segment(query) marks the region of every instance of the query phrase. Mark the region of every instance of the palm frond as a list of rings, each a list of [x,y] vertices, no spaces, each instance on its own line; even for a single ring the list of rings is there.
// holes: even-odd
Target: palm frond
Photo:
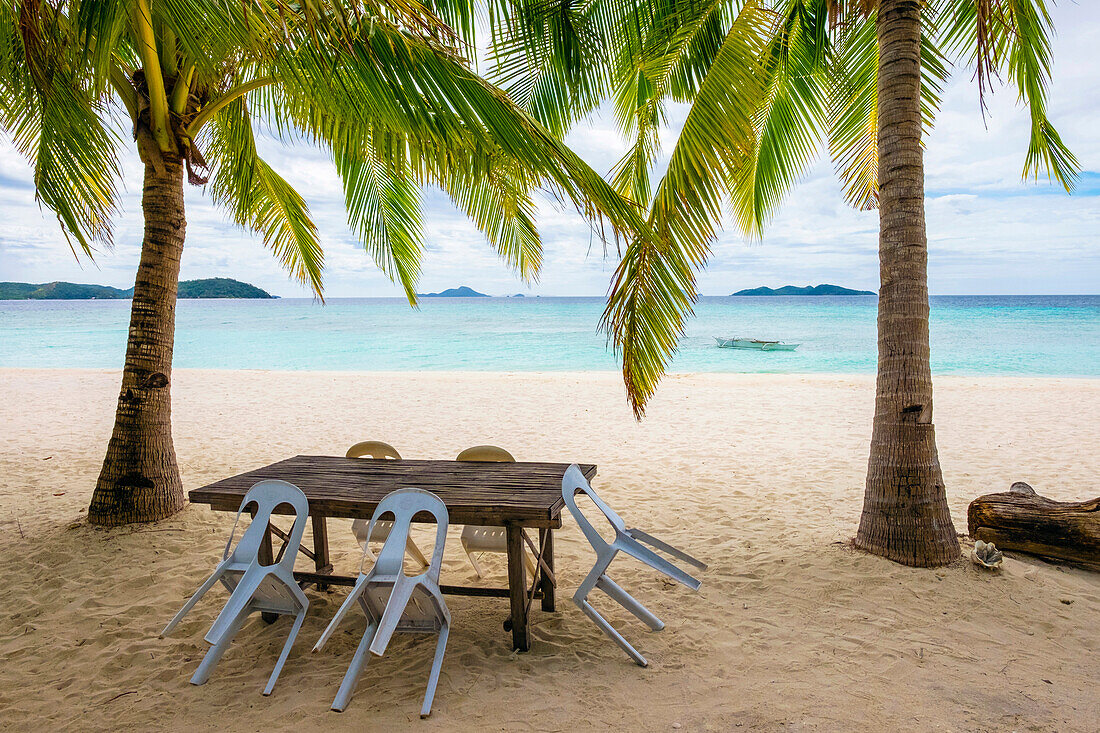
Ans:
[[[1046,92],[1050,80],[1052,60],[1050,40],[1054,30],[1044,0],[1006,0],[1007,11],[1013,31],[1009,36],[1008,72],[1010,80],[1015,81],[1020,97],[1028,106],[1031,118],[1031,133],[1023,170],[1024,178],[1037,177],[1043,168],[1069,191],[1073,189],[1080,170],[1080,162],[1063,142],[1046,114]]]
[[[597,0],[590,2],[571,0],[505,0],[488,4],[492,40],[488,56],[490,66],[488,78],[501,87],[517,104],[556,136],[562,137],[571,125],[595,109],[606,91],[612,37],[605,10],[616,0]]]
[[[397,136],[406,145],[412,172],[420,182],[444,185],[448,170],[464,170],[471,158],[498,161],[573,200],[587,216],[605,217],[618,232],[645,232],[646,224],[637,208],[615,193],[603,179],[549,131],[521,109],[501,91],[467,69],[459,59],[417,39],[381,26],[373,34],[359,38],[348,51],[336,52],[324,45],[302,45],[276,63],[272,75],[279,79],[280,100],[271,95],[273,116],[283,131],[301,130],[323,144],[370,146],[381,135]]]
[[[619,80],[615,93],[616,116],[621,132],[633,141],[628,151],[611,171],[612,183],[621,194],[641,203],[649,202],[651,193],[650,168],[658,153],[660,129],[666,124],[665,102],[668,98],[684,101],[694,96],[722,45],[724,38],[722,20],[730,6],[728,0],[707,0],[703,2],[682,2],[678,0],[646,3],[620,22],[618,35],[622,46],[616,61],[615,78]],[[645,12],[644,23],[636,20]]]
[[[455,171],[442,182],[444,189],[455,203],[480,230],[497,253],[515,272],[525,282],[537,281],[542,263],[542,243],[535,221],[535,205],[530,195],[530,183],[518,172],[499,165],[464,177]]]
[[[336,151],[336,167],[343,181],[349,224],[357,233],[366,250],[378,267],[403,288],[411,305],[416,303],[416,286],[421,269],[422,239],[419,189],[412,180],[408,162],[402,153],[390,150],[388,156],[371,149],[360,152],[348,146]]]
[[[938,17],[938,46],[951,58],[957,58],[974,67],[979,83],[979,94],[984,96],[992,88],[988,79],[1006,73],[1009,81],[1015,83],[1020,99],[1027,105],[1031,120],[1031,132],[1023,169],[1023,178],[1037,179],[1043,169],[1068,191],[1072,190],[1080,170],[1080,163],[1061,138],[1046,114],[1046,97],[1052,69],[1052,53],[1050,43],[1054,31],[1046,0],[945,0]]]
[[[668,168],[655,193],[650,215],[653,237],[631,240],[614,275],[601,326],[623,361],[623,373],[629,400],[636,416],[640,418],[674,352],[695,299],[695,270],[704,266],[721,217],[725,183],[747,159],[754,147],[755,115],[765,96],[764,75],[757,61],[773,24],[773,16],[757,5],[745,6],[729,30],[699,90],[671,156]]]
[[[827,93],[825,81],[825,58],[830,52],[827,39],[828,19],[825,3],[794,0],[789,2],[781,21],[760,61],[764,73],[765,95],[763,102],[754,114],[755,135],[748,159],[738,164],[731,177],[730,184],[734,211],[741,229],[752,236],[762,236],[763,229],[790,189],[815,159],[819,140],[826,125]]]
[[[11,136],[16,148],[33,164],[37,199],[54,212],[76,255],[74,240],[85,255],[92,256],[95,244],[112,245],[111,221],[116,209],[119,168],[116,148],[117,136],[102,123],[107,117],[104,102],[92,94],[87,78],[80,75],[84,68],[77,64],[79,44],[67,22],[47,8],[37,8],[30,2],[17,9],[6,3],[0,11],[0,128]]]
[[[212,122],[203,138],[212,169],[210,191],[215,202],[224,208],[238,225],[260,233],[265,244],[295,280],[311,288],[318,297],[322,297],[323,251],[317,236],[317,230],[304,199],[258,155],[244,97],[238,98],[222,109]]]

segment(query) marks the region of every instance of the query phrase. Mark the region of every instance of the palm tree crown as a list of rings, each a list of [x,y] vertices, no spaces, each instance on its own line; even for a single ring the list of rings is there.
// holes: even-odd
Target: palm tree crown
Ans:
[[[257,121],[289,142],[301,138],[329,150],[343,183],[348,222],[376,263],[414,299],[422,247],[419,189],[426,184],[441,187],[524,279],[537,276],[541,246],[534,220],[533,188],[546,184],[624,232],[642,225],[639,215],[547,130],[469,69],[469,48],[447,24],[416,0],[354,3],[293,3],[276,0],[127,0],[113,2],[24,0],[0,4],[0,125],[35,168],[36,195],[55,213],[74,247],[91,256],[96,245],[110,245],[117,206],[121,109],[138,146],[183,158],[192,184],[207,184],[212,199],[243,227],[256,231],[293,277],[322,295],[323,251],[305,199],[257,154],[254,127]]]

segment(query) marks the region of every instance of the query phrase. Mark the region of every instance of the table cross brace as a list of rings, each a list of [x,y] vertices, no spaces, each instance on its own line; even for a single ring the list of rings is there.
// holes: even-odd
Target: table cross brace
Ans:
[[[520,534],[536,556],[536,566],[548,574],[549,579],[556,585],[553,575],[543,558],[545,545],[536,551],[533,541],[529,538],[525,530],[521,529]],[[540,575],[536,571],[533,575],[532,584],[527,593],[527,599],[525,605],[524,616],[528,616],[540,582]]]
[[[275,561],[277,563],[281,560],[285,553],[289,539],[289,535],[273,523],[269,523],[269,529],[271,533],[283,540],[283,544]],[[299,551],[310,559],[316,561],[316,554],[307,548],[304,544],[299,544]]]

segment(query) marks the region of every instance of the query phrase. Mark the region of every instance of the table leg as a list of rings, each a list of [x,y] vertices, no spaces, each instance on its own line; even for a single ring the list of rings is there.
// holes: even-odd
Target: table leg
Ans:
[[[540,565],[539,571],[540,581],[539,587],[542,592],[542,611],[555,612],[555,580],[547,575]],[[552,573],[555,573],[554,557],[553,529],[546,528],[540,530],[540,548],[543,561]]]
[[[313,514],[311,518],[314,544],[315,566],[317,573],[329,574],[334,571],[329,559],[329,546],[327,528],[327,518],[323,515]],[[325,590],[330,586],[326,583],[317,583],[317,589],[321,591]]]
[[[258,558],[261,565],[269,565],[274,562],[273,558],[272,535],[269,524],[266,528],[258,551]],[[266,612],[262,612],[261,615],[264,621],[268,623],[272,623],[278,618],[278,614]]]
[[[509,589],[511,612],[511,628],[513,639],[513,648],[520,651],[529,651],[529,622],[527,614],[527,592],[524,556],[525,552],[521,526],[509,524],[506,528]]]

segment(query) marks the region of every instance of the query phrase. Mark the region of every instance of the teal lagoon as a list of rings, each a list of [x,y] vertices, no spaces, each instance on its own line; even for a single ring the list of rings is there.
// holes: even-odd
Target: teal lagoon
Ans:
[[[249,300],[179,300],[174,365],[184,368],[362,371],[613,371],[619,367],[597,326],[605,302],[602,298],[505,298],[425,299],[417,310],[400,299],[331,299],[324,305],[309,299]],[[876,297],[702,297],[670,369],[676,372],[873,373],[876,361]],[[938,296],[931,299],[932,365],[936,374],[1071,376],[1100,377],[1100,296]],[[49,368],[120,368],[125,347],[130,301],[0,301],[0,367]],[[775,339],[802,344],[795,353],[716,349],[715,336]]]

